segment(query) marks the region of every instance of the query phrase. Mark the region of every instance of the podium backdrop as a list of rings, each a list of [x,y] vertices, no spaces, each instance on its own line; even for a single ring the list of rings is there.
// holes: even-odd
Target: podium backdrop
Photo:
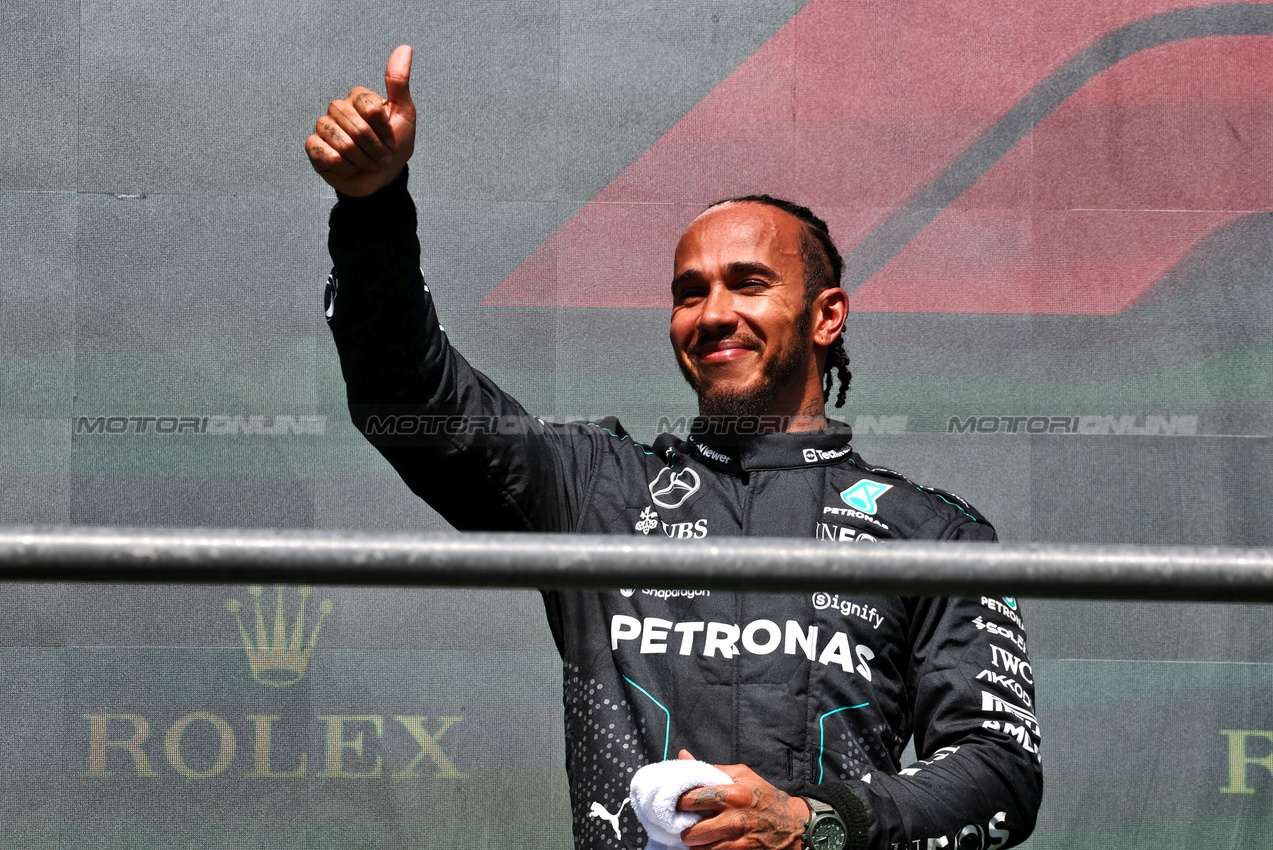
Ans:
[[[672,248],[682,227],[714,199],[761,191],[791,198],[822,214],[846,257],[854,386],[843,412],[865,457],[969,498],[1009,540],[1273,546],[1273,6],[1257,3],[844,0],[719,0],[712,2],[225,0],[199,5],[126,0],[4,0],[0,15],[0,397],[0,522],[445,530],[350,426],[336,355],[320,313],[330,192],[309,168],[301,145],[329,101],[359,84],[380,88],[391,48],[411,42],[420,132],[410,185],[420,211],[424,270],[452,341],[537,415],[556,421],[615,414],[641,439],[679,428],[696,409],[665,341]],[[0,585],[0,844],[26,848],[568,847],[558,662],[536,594],[486,591]],[[1031,848],[1263,847],[1273,822],[1273,612],[1266,607],[1024,601],[1044,736],[1045,802]]]

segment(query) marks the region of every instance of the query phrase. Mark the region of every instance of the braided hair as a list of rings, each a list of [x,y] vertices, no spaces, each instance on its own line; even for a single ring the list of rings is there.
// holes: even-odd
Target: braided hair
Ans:
[[[801,252],[804,269],[805,299],[805,322],[808,318],[808,311],[818,294],[826,289],[840,286],[843,267],[843,261],[830,236],[827,224],[806,207],[765,194],[754,194],[726,199],[710,205],[708,209],[728,203],[760,203],[782,210],[796,217],[802,224]],[[851,381],[850,363],[844,343],[844,327],[828,348],[823,375],[823,403],[829,401],[834,378],[839,378],[839,390],[834,407],[843,407]]]

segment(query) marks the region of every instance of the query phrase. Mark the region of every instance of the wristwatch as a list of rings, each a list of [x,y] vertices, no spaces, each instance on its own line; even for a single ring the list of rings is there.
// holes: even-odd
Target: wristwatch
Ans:
[[[810,819],[803,836],[806,850],[843,850],[847,842],[848,834],[844,821],[835,809],[827,803],[807,797],[801,797],[810,806]]]

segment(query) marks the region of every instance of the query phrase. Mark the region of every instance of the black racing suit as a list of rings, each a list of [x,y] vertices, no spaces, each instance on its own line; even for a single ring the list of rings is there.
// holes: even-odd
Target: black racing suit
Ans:
[[[704,762],[745,764],[783,790],[821,798],[837,807],[850,829],[849,847],[988,850],[1014,845],[1030,835],[1041,795],[1039,740],[1025,635],[1014,598],[926,599],[851,595],[827,591],[797,596],[647,589],[543,593],[551,629],[563,660],[567,760],[577,848],[644,848],[647,837],[624,801],[633,771],[685,748]],[[994,529],[966,502],[868,464],[851,447],[845,425],[820,432],[680,440],[665,433],[650,447],[635,442],[614,419],[560,426],[540,422],[469,364],[448,342],[420,273],[415,211],[403,178],[369,199],[340,199],[331,216],[330,249],[335,266],[327,295],[327,313],[341,359],[353,421],[417,493],[459,529],[664,535],[676,539],[739,535],[819,537],[846,545],[892,538],[993,541]],[[900,755],[912,734],[920,761],[903,769]]]

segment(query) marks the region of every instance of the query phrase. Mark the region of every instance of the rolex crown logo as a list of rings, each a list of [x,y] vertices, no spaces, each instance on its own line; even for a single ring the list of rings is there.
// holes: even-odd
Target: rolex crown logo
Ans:
[[[312,591],[310,587],[298,587],[299,605],[289,636],[284,601],[284,585],[276,585],[274,612],[272,629],[267,631],[261,597],[263,588],[259,585],[251,585],[248,590],[253,598],[255,619],[254,633],[250,634],[243,621],[240,600],[233,598],[227,599],[226,606],[235,616],[254,679],[263,684],[276,687],[284,687],[300,681],[305,674],[324,617],[333,610],[332,600],[323,600],[318,607],[319,615],[306,641],[304,632],[307,604]]]

